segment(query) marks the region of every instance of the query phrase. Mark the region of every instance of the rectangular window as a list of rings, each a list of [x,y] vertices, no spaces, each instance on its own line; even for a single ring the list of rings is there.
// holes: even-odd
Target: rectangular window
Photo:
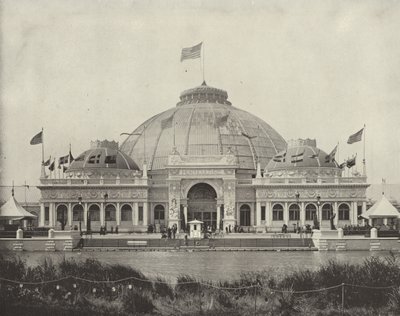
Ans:
[[[49,221],[49,207],[45,207],[45,221]]]
[[[274,210],[273,213],[273,221],[282,221],[283,219],[283,210]]]
[[[138,209],[138,219],[139,221],[143,221],[143,206],[139,206]]]
[[[358,216],[362,214],[362,205],[357,205],[357,214]]]
[[[264,221],[266,220],[266,208],[265,206],[261,206],[261,220]]]

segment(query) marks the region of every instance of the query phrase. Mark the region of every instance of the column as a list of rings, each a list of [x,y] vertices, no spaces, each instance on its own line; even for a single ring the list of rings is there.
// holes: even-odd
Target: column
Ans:
[[[71,203],[68,203],[68,225],[71,227],[69,227],[71,230],[72,222],[72,208]]]
[[[333,204],[334,209],[333,210],[336,215],[334,219],[334,224],[336,227],[337,228],[339,218],[338,207],[338,202],[334,202],[334,206]]]
[[[216,227],[218,231],[220,229],[220,225],[221,217],[220,219],[221,209],[221,205],[219,204],[217,204],[217,220],[216,218],[217,223]]]
[[[44,203],[41,203],[40,208],[40,227],[44,227],[45,223],[45,207]]]
[[[100,225],[103,226],[104,226],[105,213],[104,208],[104,204],[102,201],[100,204]]]
[[[256,203],[256,221],[255,225],[257,226],[261,226],[261,203],[262,202],[258,201]]]
[[[357,225],[358,221],[357,208],[357,202],[352,202],[352,213],[353,217],[350,217],[353,219],[352,223],[353,225]]]
[[[118,202],[117,201],[116,217],[116,221],[118,226],[122,225],[121,224],[121,216],[120,203]]]
[[[87,228],[87,224],[88,210],[88,206],[86,202],[84,204],[84,223],[85,229]]]
[[[55,220],[54,222],[55,214],[55,203],[51,202],[49,208],[49,225],[50,227],[54,227],[55,225]]]
[[[132,218],[133,222],[133,225],[136,226],[138,225],[138,202],[134,202],[132,206],[133,206],[133,214]]]
[[[186,230],[186,226],[188,221],[187,214],[188,216],[188,207],[187,205],[183,205],[184,217],[185,228]],[[218,214],[220,209],[218,205],[217,208],[217,222],[220,223],[218,222],[219,216]],[[217,226],[218,228],[218,223]]]
[[[270,227],[272,226],[271,221],[271,202],[267,202],[266,205],[266,221],[265,226]]]
[[[304,226],[305,224],[305,206],[304,202],[301,202],[299,206],[300,206],[300,222],[301,226]]]
[[[285,224],[288,225],[289,221],[289,217],[288,202],[285,202],[284,205],[283,215],[283,219]],[[289,227],[288,229],[290,229]]]
[[[367,209],[366,201],[363,201],[362,204],[362,213],[365,213]]]
[[[148,202],[144,202],[143,205],[143,225],[148,225]]]

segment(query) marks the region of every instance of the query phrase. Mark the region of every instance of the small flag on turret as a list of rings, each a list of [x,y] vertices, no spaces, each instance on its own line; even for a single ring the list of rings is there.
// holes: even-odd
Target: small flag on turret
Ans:
[[[332,150],[330,154],[325,157],[325,161],[326,163],[333,162],[334,159],[336,154],[338,145],[337,144],[333,150]]]
[[[356,165],[356,156],[352,158],[347,160],[346,162],[346,166],[349,168],[350,168]]]
[[[67,164],[69,159],[69,155],[65,155],[67,156],[60,157],[59,160],[59,165],[66,164]]]
[[[48,168],[50,171],[53,171],[55,167],[55,158]]]
[[[51,155],[48,160],[43,163],[44,166],[49,166],[51,162]]]
[[[42,131],[37,134],[31,139],[30,144],[31,145],[41,144],[43,141],[43,131]]]

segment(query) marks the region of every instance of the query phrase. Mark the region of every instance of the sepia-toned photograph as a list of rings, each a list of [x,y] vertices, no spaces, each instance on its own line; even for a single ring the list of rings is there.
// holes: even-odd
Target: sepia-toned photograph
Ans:
[[[286,0],[114,0],[0,0],[0,316],[134,315],[315,316],[400,316],[400,2],[391,0],[290,1]]]

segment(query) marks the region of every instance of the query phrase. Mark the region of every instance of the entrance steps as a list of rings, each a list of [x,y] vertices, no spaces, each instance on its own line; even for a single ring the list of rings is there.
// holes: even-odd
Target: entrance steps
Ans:
[[[64,243],[64,251],[72,251],[73,247],[73,243],[72,240],[65,240]]]
[[[346,251],[347,249],[347,245],[346,241],[338,241],[336,244],[336,251]]]
[[[45,246],[45,251],[56,251],[56,247],[55,242],[54,240],[48,240],[50,241],[46,241]]]
[[[380,250],[381,243],[379,242],[381,241],[371,241],[370,244],[370,251],[376,251]]]
[[[16,241],[14,242],[13,243],[13,251],[23,251],[23,241]]]

